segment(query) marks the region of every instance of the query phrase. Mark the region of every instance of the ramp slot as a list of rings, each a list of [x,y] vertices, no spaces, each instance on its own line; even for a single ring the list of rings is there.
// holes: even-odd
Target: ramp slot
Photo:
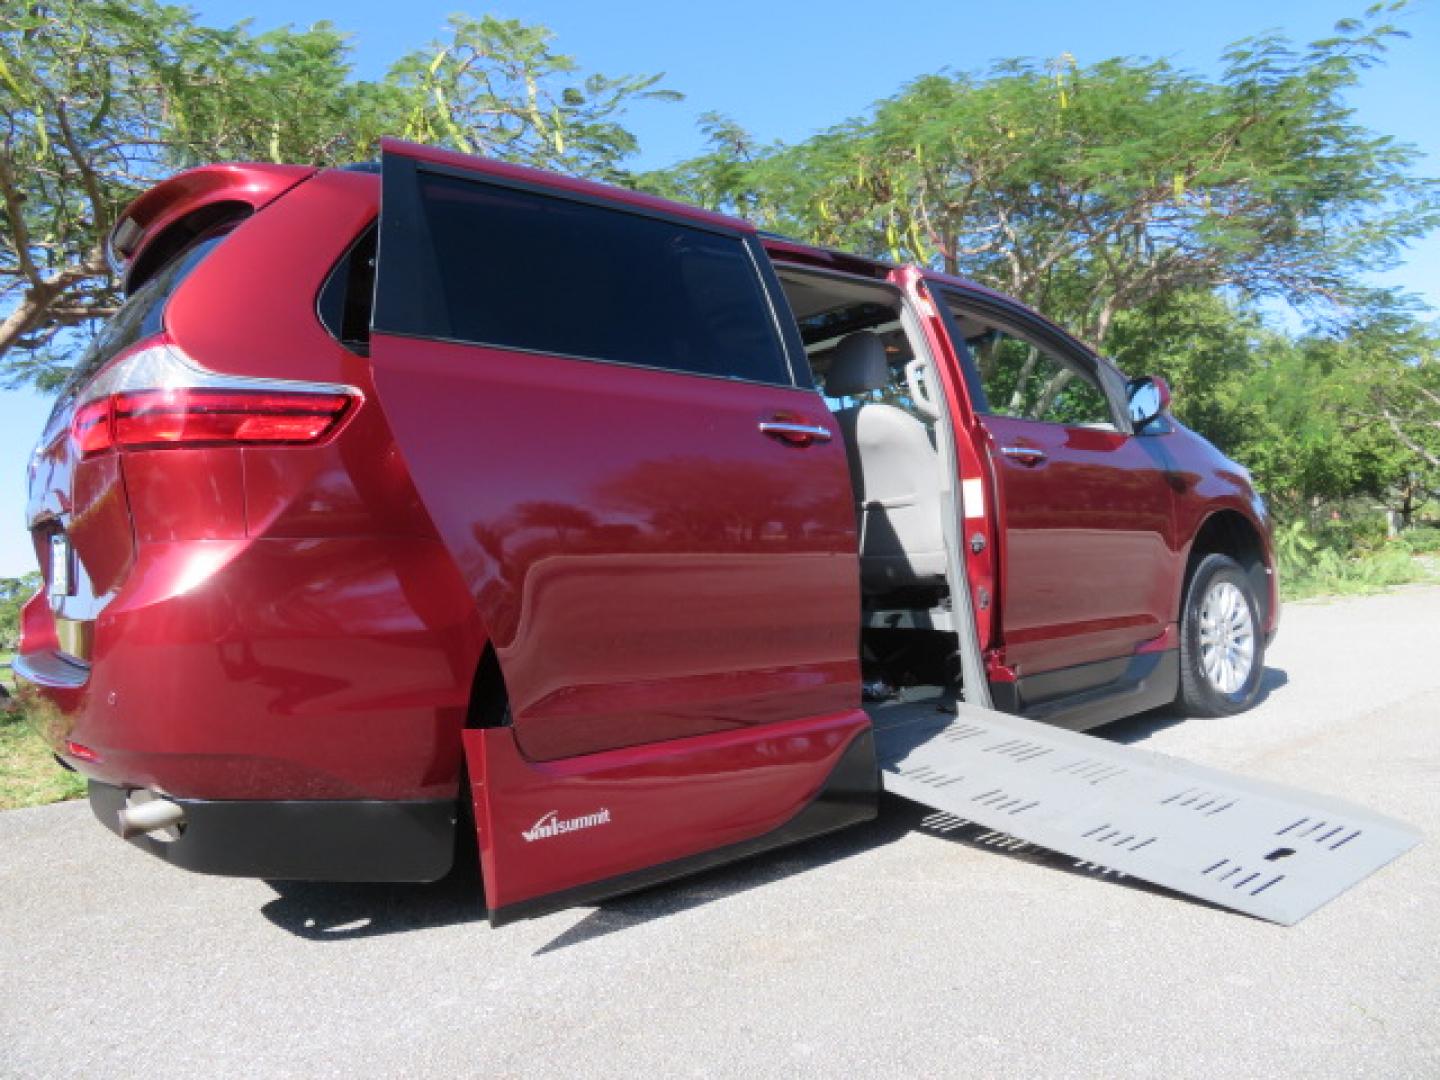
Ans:
[[[1088,736],[960,703],[952,717],[918,704],[877,708],[876,741],[886,790],[940,811],[926,825],[948,832],[970,824],[986,829],[984,843],[1007,851],[1037,844],[1117,875],[1126,875],[1279,923],[1292,924],[1414,846],[1419,834],[1409,826],[1327,797],[1241,777]],[[1285,873],[1269,872],[1283,858]]]

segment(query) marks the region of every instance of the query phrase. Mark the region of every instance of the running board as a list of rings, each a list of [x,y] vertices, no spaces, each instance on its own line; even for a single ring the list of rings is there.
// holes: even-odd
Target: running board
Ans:
[[[1324,796],[1229,774],[1169,757],[961,703],[953,715],[919,703],[873,709],[877,750],[885,789],[904,798],[1096,865],[1282,925],[1294,924],[1418,843],[1420,832],[1404,824]]]

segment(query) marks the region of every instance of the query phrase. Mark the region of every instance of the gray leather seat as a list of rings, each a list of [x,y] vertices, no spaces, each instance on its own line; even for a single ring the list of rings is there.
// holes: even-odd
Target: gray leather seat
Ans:
[[[941,476],[938,456],[923,422],[898,407],[881,402],[863,401],[834,412],[845,440],[861,535],[862,591],[871,594],[905,591],[938,596],[945,588],[946,558],[941,505]],[[881,338],[868,330],[844,337],[834,349],[824,385],[830,397],[856,397],[881,388],[888,383],[889,367]]]

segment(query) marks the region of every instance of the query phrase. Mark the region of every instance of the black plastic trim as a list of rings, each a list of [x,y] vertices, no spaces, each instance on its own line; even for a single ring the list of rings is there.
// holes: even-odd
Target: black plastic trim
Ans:
[[[169,842],[144,835],[131,838],[128,842],[177,867],[206,874],[288,880],[364,882],[430,882],[447,875],[454,857],[457,804],[454,800],[194,800],[164,796],[185,809],[185,819],[178,838]],[[93,781],[89,782],[89,803],[98,820],[119,835],[118,814],[126,805],[127,789]]]
[[[762,852],[818,836],[876,818],[880,783],[873,732],[868,728],[851,742],[821,789],[805,807],[783,825],[759,837],[654,866],[488,911],[490,924],[497,927],[523,919],[537,917],[574,906],[590,904],[727,864]]]
[[[1115,661],[1106,661],[1020,679],[1012,686],[1016,708],[1004,710],[1035,720],[1078,731],[1086,730],[1175,701],[1179,686],[1179,650],[1166,651],[1138,654],[1129,658],[1118,676],[1099,685],[1093,683],[1094,674],[1113,667]],[[1073,676],[1076,683],[1088,682],[1090,687],[1070,693],[1055,695],[1056,676]],[[1035,701],[1037,687],[1045,697]],[[992,698],[998,685],[1012,685],[991,683]]]
[[[791,374],[791,382],[798,389],[817,391],[798,323],[790,306],[774,264],[758,239],[752,236],[745,238],[744,243],[757,272],[765,298]]]

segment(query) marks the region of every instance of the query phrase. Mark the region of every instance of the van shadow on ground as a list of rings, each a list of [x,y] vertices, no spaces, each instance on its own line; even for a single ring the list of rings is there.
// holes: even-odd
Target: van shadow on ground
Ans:
[[[537,955],[569,947],[702,906],[887,845],[917,830],[950,842],[1072,874],[1104,879],[1115,887],[1140,889],[1207,907],[1204,902],[1107,871],[973,824],[962,823],[906,800],[885,795],[876,821],[603,903],[538,950]],[[260,910],[267,919],[285,931],[313,941],[336,941],[484,921],[482,891],[473,857],[460,864],[445,880],[425,885],[377,885],[270,881],[277,895]],[[1131,745],[1187,719],[1182,713],[1166,707],[1096,729],[1093,734]],[[1288,682],[1285,671],[1267,667],[1262,682],[1261,699]]]

